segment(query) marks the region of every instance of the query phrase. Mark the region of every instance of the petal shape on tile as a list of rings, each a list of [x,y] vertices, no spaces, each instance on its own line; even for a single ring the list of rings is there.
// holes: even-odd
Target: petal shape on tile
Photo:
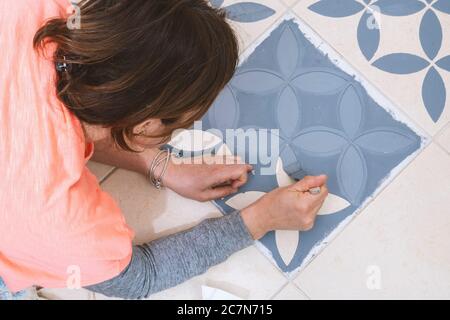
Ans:
[[[418,56],[413,54],[403,53],[392,53],[384,56],[375,61],[373,65],[381,70],[392,73],[397,74],[409,74],[417,72],[422,70],[429,65],[428,61]]]
[[[226,205],[236,210],[241,210],[247,207],[253,203],[266,194],[267,193],[256,191],[251,191],[247,192],[238,194],[226,201]]]
[[[209,2],[210,2],[212,6],[217,8],[221,7],[224,2],[224,0],[209,0]]]
[[[296,252],[299,245],[300,239],[300,232],[294,231],[276,230],[275,235],[276,243],[278,251],[282,259],[286,266],[290,264]]]
[[[294,139],[293,143],[299,148],[303,151],[312,155],[331,155],[340,153],[344,147],[349,143],[345,138],[340,135],[338,131],[328,128],[321,128],[314,128],[301,134]]]
[[[378,21],[376,19],[376,14],[375,14],[369,10],[367,10],[361,18],[358,26],[357,37],[359,46],[361,51],[367,60],[370,61],[373,57],[378,49],[380,42],[380,29]]]
[[[283,80],[279,76],[275,74],[270,71],[262,70],[254,70],[245,72],[236,75],[231,84],[242,91],[249,93],[263,93],[277,89],[283,84]]]
[[[208,115],[211,125],[215,128],[222,130],[235,128],[238,122],[239,118],[239,108],[238,103],[231,87],[227,85],[218,97],[211,108],[208,112]]]
[[[337,18],[341,17],[345,17],[353,15],[363,10],[364,6],[360,3],[356,1],[352,0],[343,0],[339,1],[331,0],[323,0],[317,2],[310,6],[309,5],[309,9],[315,12],[324,16]]]
[[[176,149],[191,152],[198,152],[204,150],[210,149],[215,147],[222,143],[222,139],[219,137],[209,132],[198,130],[180,130],[172,139],[168,144]]]
[[[326,199],[322,207],[318,213],[318,215],[329,215],[334,214],[344,209],[348,208],[351,204],[346,200],[336,195],[330,193]]]
[[[295,183],[297,181],[288,175],[284,169],[283,165],[283,161],[280,157],[277,162],[276,169],[276,176],[277,182],[279,187],[283,187],[291,185]]]
[[[360,97],[355,87],[351,85],[346,89],[341,98],[339,104],[339,118],[343,128],[346,133],[352,138],[358,131],[361,125],[363,114],[363,105]]]
[[[422,95],[425,106],[430,116],[434,122],[437,122],[440,118],[444,110],[446,101],[446,89],[445,84],[442,78],[435,68],[431,67],[428,72],[424,80],[422,91]]]
[[[437,61],[436,64],[441,68],[445,70],[450,72],[450,55],[446,56]]]
[[[289,78],[295,70],[300,55],[299,48],[295,35],[290,27],[286,27],[283,31],[278,44],[277,49],[277,58],[280,69],[285,78]]]
[[[240,2],[242,3],[237,3],[230,5],[225,8],[228,14],[228,18],[231,20],[244,23],[248,23],[263,20],[275,14],[274,10],[264,5],[258,3],[250,2]]]
[[[423,49],[426,54],[431,61],[436,57],[438,53],[441,48],[443,36],[442,29],[440,22],[433,10],[427,10],[422,19],[420,27],[420,41]]]
[[[386,129],[370,131],[371,132],[366,133],[357,139],[356,139],[355,143],[360,147],[373,153],[383,154],[385,155],[403,151],[408,148],[415,144],[415,140],[412,138],[401,132],[398,132],[391,129],[386,128]]]
[[[334,72],[330,71],[312,71],[300,75],[295,78],[292,82],[296,87],[303,91],[312,93],[317,94],[327,94],[336,92],[343,88],[347,84],[347,80],[340,76]]]
[[[339,185],[349,201],[350,200],[352,204],[357,204],[361,193],[365,187],[367,182],[367,170],[365,160],[362,154],[354,146],[350,146],[341,156],[338,163],[337,169],[338,181]]]
[[[383,14],[393,16],[405,16],[417,13],[418,12],[425,8],[425,4],[423,2],[416,0],[378,0],[373,5],[374,7],[378,7]]]
[[[225,143],[221,145],[216,152],[215,155],[220,156],[233,156],[233,154],[227,144],[225,144]]]
[[[450,14],[450,1],[446,0],[439,0],[432,5],[433,7],[434,8],[440,11],[445,13]]]
[[[296,131],[300,116],[300,111],[299,102],[296,95],[290,86],[287,86],[281,93],[279,101],[277,108],[277,116],[278,124],[280,129],[285,135],[289,137],[293,135]]]

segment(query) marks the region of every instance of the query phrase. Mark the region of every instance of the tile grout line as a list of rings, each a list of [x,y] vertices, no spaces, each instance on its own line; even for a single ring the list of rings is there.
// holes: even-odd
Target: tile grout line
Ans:
[[[274,25],[276,25],[282,18],[291,8],[282,1],[279,1],[280,5],[285,9],[281,11],[280,16],[277,18],[271,23],[258,35],[252,39],[252,41],[248,43],[248,45],[243,48],[242,49],[240,54],[239,55],[239,61],[240,59],[239,65],[246,59],[242,60],[242,57],[245,57],[246,55],[245,53],[257,43],[264,35],[267,31],[272,29]]]
[[[108,179],[117,171],[119,170],[119,169],[115,167],[113,168],[105,175],[104,176],[102,179],[100,179],[99,183],[100,185],[104,183]]]
[[[442,129],[437,132],[432,138],[432,141],[436,143],[442,150],[450,156],[450,152],[444,147],[438,139],[447,131],[445,130],[450,130],[450,120],[448,123],[444,125]]]
[[[432,135],[418,122],[410,116],[410,114],[405,111],[401,108],[399,103],[388,94],[383,91],[380,87],[371,80],[369,80],[361,70],[351,62],[347,60],[341,51],[339,50],[323,37],[321,35],[311,24],[303,19],[299,13],[293,9],[301,2],[299,1],[296,5],[289,9],[288,9],[295,17],[301,21],[317,35],[322,41],[326,45],[339,55],[339,58],[350,66],[357,73],[362,77],[376,90],[386,98],[395,108],[395,112],[401,115],[409,121],[411,125],[406,124],[410,129],[413,124],[415,128],[421,131],[420,134],[426,135],[426,138],[432,138]],[[368,66],[369,67],[373,66],[370,63]],[[417,133],[416,130],[412,130]]]
[[[443,146],[437,141],[434,141],[433,139],[433,143],[445,153],[449,156],[450,156],[450,152],[446,150],[447,149]]]
[[[354,216],[350,218],[348,222],[330,238],[326,244],[302,267],[292,276],[292,282],[299,278],[302,273],[316,260],[318,256],[328,249],[332,242],[334,242],[339,237],[353,224],[354,224],[356,219],[363,214],[372,203],[380,196],[381,196],[390,185],[401,176],[404,171],[426,150],[434,143],[431,141],[419,151],[417,153],[414,158],[399,171],[397,173],[390,183],[381,188],[378,192],[376,196],[371,198],[371,200],[366,203]]]
[[[392,99],[376,86],[369,82],[374,88],[391,101],[391,103],[395,108],[395,112],[401,115],[411,123],[410,128],[413,124],[421,134],[424,142],[421,149],[417,151],[415,155],[411,158],[409,162],[402,166],[400,170],[396,172],[390,183],[377,190],[376,195],[373,197],[366,203],[360,209],[341,230],[337,232],[319,252],[307,263],[305,265],[292,275],[288,275],[281,270],[272,260],[269,256],[259,250],[262,255],[286,278],[290,281],[294,281],[322,251],[326,249],[332,241],[342,233],[359,215],[363,213],[368,206],[381,195],[388,186],[401,175],[406,168],[426,149],[432,144],[432,136],[420,125],[399,107],[397,103],[392,103]],[[364,74],[352,64],[348,62],[338,50],[326,42],[320,34],[307,23],[301,19],[297,13],[292,9],[301,2],[297,1],[293,5],[289,6],[282,1],[282,5],[286,8],[280,18],[274,20],[272,24],[265,29],[265,31],[255,38],[242,52],[240,56],[245,56],[245,53],[253,46],[260,41],[264,34],[273,28],[281,20],[283,16],[289,13],[304,23],[315,33],[319,36],[322,41],[338,54],[341,59],[350,65],[351,68],[364,77]]]
[[[307,294],[307,292],[293,281],[291,281],[291,284],[304,295],[310,300],[313,300],[310,295]]]
[[[296,0],[290,5],[287,4],[287,2],[286,4],[284,0],[280,0],[280,2],[286,6],[287,8],[291,9],[297,5],[300,1],[301,0]]]
[[[276,296],[280,293],[289,285],[289,281],[285,281],[287,282],[285,283],[276,291],[275,292],[268,300],[274,300]]]

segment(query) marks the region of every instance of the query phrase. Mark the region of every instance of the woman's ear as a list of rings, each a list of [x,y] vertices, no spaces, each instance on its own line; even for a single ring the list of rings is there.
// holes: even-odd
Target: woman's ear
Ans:
[[[148,119],[135,127],[133,131],[133,134],[139,136],[153,136],[157,135],[163,130],[164,126],[161,121],[160,119]]]

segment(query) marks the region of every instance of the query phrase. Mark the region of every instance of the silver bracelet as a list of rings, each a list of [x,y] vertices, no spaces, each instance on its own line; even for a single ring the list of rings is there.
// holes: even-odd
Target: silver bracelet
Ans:
[[[161,150],[155,157],[152,162],[150,166],[148,175],[151,182],[155,187],[156,188],[160,190],[164,187],[163,183],[163,179],[168,167],[169,162],[171,157],[171,152],[168,150]],[[158,177],[156,177],[155,172],[155,170],[162,164],[160,163],[164,163],[162,170]]]

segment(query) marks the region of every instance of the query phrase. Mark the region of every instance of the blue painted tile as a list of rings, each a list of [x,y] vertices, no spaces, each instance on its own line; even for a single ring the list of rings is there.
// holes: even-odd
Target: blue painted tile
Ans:
[[[248,23],[263,20],[275,14],[275,11],[271,8],[259,3],[253,2],[240,2],[223,7],[223,8],[227,13],[227,17],[231,20],[243,23]],[[224,0],[210,0],[211,5],[218,8],[223,6]]]
[[[377,18],[373,11],[378,11],[382,14],[395,17],[415,14],[424,12],[418,30],[421,46],[428,59],[434,61],[441,49],[443,37],[443,30],[436,11],[450,14],[450,0],[429,0],[431,7],[427,8],[425,2],[418,0],[389,0],[365,1],[366,7],[361,3],[355,0],[319,0],[310,6],[310,10],[324,16],[335,18],[350,16],[365,10],[359,22],[357,35],[357,39],[361,52],[369,62],[375,56],[380,44],[380,30],[378,26]],[[446,87],[442,85],[443,81],[438,69],[449,70],[446,57],[435,63],[439,68],[431,68],[424,79],[422,90],[423,103],[433,122],[439,121],[446,105]],[[430,63],[425,59],[421,57],[422,53],[413,54],[400,52],[386,55],[374,61],[372,65],[386,72],[405,75],[419,71],[429,67]]]
[[[294,21],[286,20],[277,27],[238,69],[236,74],[203,120],[203,129],[217,128],[225,135],[225,129],[238,128],[270,128],[279,129],[279,136],[273,138],[280,142],[279,155],[283,161],[284,169],[294,177],[303,169],[309,174],[328,173],[330,193],[348,201],[349,206],[333,214],[318,217],[315,229],[300,234],[300,241],[291,263],[285,263],[278,250],[274,233],[269,234],[260,241],[268,248],[279,267],[286,272],[291,272],[299,267],[314,247],[322,242],[342,221],[356,212],[368,197],[372,195],[393,169],[421,147],[421,138],[406,125],[397,121],[369,95],[363,86],[351,75],[341,70],[306,38]],[[257,173],[240,192],[255,191],[268,192],[279,186],[275,175],[261,175],[259,170],[265,165],[258,163],[255,167]],[[226,204],[229,197],[215,202],[225,214],[235,210]],[[432,86],[439,82],[433,73],[428,83]],[[412,65],[416,69],[422,66],[421,61]],[[252,155],[247,152],[243,157],[247,159]]]

